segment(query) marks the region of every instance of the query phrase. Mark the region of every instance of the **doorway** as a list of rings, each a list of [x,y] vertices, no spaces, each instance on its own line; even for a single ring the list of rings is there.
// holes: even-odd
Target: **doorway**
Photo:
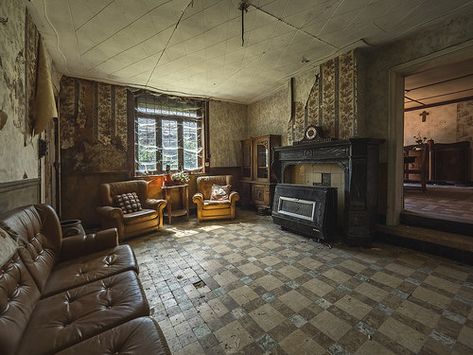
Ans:
[[[404,182],[403,186],[404,206],[405,211],[427,217],[473,224],[473,166],[471,150],[473,143],[473,58],[464,60],[434,67],[411,74],[404,78],[404,113],[403,170]]]
[[[405,183],[417,184],[422,189],[418,176],[416,182],[413,175],[406,176],[405,165],[405,144],[404,127],[405,105],[421,109],[417,114],[419,120],[429,123],[429,112],[423,113],[433,108],[428,106],[434,98],[424,97],[424,102],[415,97],[405,98],[405,84],[412,97],[412,89],[417,87],[414,80],[417,74],[447,65],[456,64],[469,60],[473,57],[473,41],[466,42],[393,67],[389,71],[388,131],[387,149],[388,173],[388,204],[386,220],[387,225],[398,225],[401,221],[401,217],[406,212],[404,203]],[[456,94],[444,97],[444,101],[463,99],[473,95],[465,89],[463,97],[455,97]],[[429,137],[421,134],[422,143],[427,142]],[[427,191],[432,181],[426,180]],[[469,188],[470,186],[467,181],[462,188]],[[413,134],[411,139],[419,138],[417,134]],[[449,209],[445,203],[440,209]],[[441,183],[434,184],[440,188]],[[409,84],[409,76],[412,80]],[[456,90],[452,90],[449,94],[451,94]],[[471,144],[470,142],[470,156],[471,154]],[[422,155],[422,151],[416,154]],[[470,169],[470,177],[473,172]],[[408,211],[410,207],[406,204]],[[411,112],[416,111],[412,108]]]

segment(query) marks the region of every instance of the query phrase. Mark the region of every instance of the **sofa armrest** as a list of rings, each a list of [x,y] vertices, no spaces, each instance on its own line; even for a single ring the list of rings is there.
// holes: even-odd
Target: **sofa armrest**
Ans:
[[[66,238],[62,240],[61,259],[65,260],[71,259],[88,254],[104,250],[113,248],[119,245],[118,240],[117,228],[110,228],[93,234],[83,235],[77,235]]]
[[[240,200],[240,196],[238,192],[232,191],[229,196],[229,199],[232,204],[234,204],[238,201]]]
[[[147,199],[144,203],[144,207],[152,209],[154,209],[157,211],[162,210],[166,207],[167,203],[167,201],[163,199]]]
[[[194,193],[193,200],[192,198],[194,204],[196,204],[200,206],[202,206],[204,202],[204,197],[202,193],[196,193],[195,195]]]

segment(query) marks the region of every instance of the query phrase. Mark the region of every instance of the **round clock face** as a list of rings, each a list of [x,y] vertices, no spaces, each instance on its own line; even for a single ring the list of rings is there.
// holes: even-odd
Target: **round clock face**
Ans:
[[[318,133],[317,128],[313,126],[308,126],[305,133],[305,138],[309,140],[312,140],[316,138]]]

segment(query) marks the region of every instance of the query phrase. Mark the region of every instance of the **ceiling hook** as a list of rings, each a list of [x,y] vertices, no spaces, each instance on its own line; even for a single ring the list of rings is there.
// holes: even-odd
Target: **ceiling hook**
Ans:
[[[249,4],[247,0],[242,0],[239,5],[239,9],[241,12],[241,32],[242,48],[244,45],[244,14],[248,12]]]

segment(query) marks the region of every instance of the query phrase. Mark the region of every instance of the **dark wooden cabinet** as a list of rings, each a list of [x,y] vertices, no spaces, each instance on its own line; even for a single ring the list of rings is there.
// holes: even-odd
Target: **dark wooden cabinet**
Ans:
[[[242,160],[241,164],[242,168],[241,174],[242,178],[240,182],[241,190],[241,203],[248,206],[249,205],[266,208],[270,208],[272,204],[272,198],[276,181],[275,175],[272,170],[273,152],[273,148],[280,146],[281,142],[281,136],[277,135],[265,135],[246,139],[241,141],[242,156]]]
[[[447,183],[466,184],[471,181],[470,170],[471,172],[470,161],[470,142],[466,141],[448,144],[436,143],[432,145],[430,152],[430,181],[439,183],[443,182]]]

